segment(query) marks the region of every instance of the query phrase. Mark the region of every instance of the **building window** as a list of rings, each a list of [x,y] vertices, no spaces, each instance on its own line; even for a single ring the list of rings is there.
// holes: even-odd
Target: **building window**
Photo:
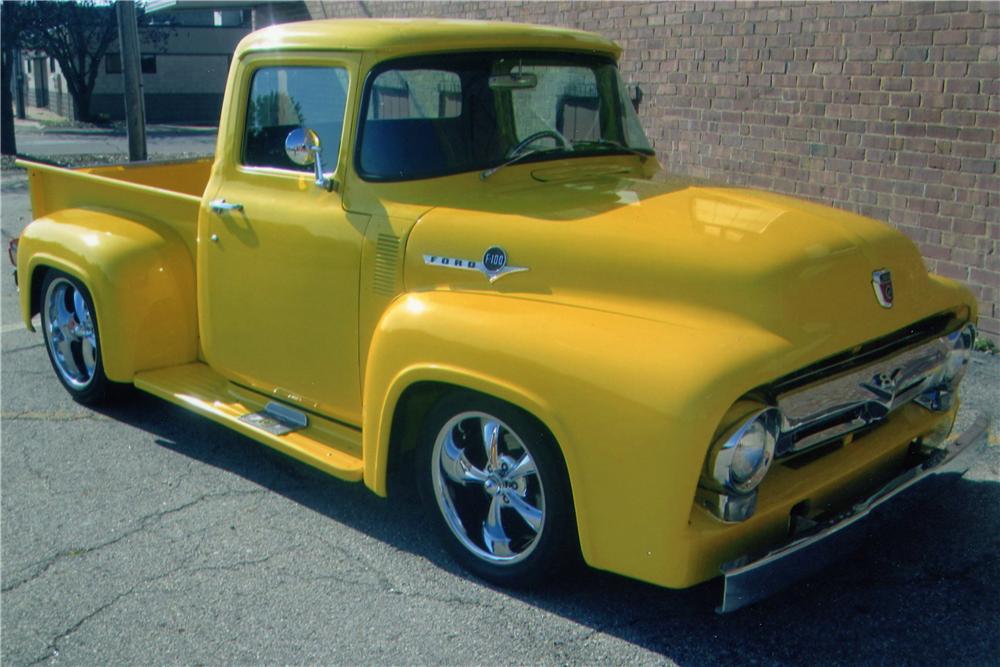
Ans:
[[[108,74],[120,74],[122,71],[122,67],[120,54],[116,53],[109,53],[105,59],[105,72]],[[156,63],[156,55],[144,55],[141,56],[140,66],[142,74],[155,74],[157,70]]]
[[[31,58],[26,61],[27,68],[27,72],[28,74],[32,73],[32,69]]]

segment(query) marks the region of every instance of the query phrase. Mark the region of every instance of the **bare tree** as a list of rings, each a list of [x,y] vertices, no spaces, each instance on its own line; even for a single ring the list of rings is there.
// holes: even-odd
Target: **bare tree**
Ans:
[[[15,155],[17,151],[14,124],[13,98],[11,92],[11,86],[14,73],[16,49],[19,45],[18,36],[22,34],[29,18],[21,3],[13,2],[0,2],[0,50],[2,57],[0,64],[0,86],[2,86],[0,105],[2,109],[2,125],[0,125],[0,152],[4,155]]]
[[[8,85],[13,58],[13,49],[18,48],[41,51],[58,62],[66,82],[67,89],[74,102],[74,120],[91,121],[91,98],[100,69],[109,49],[117,40],[116,13],[113,4],[82,0],[50,2],[22,2],[6,0],[0,3],[3,13],[4,92],[3,111],[5,134],[8,116],[10,117],[11,143],[13,147],[13,114]],[[144,27],[143,36],[146,42],[161,45],[165,41],[172,29],[168,27],[149,28],[148,18],[139,4],[137,14],[140,27]]]

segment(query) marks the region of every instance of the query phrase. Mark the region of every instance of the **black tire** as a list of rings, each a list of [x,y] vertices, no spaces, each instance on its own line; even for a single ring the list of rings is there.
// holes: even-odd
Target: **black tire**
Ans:
[[[457,391],[442,398],[427,415],[421,432],[417,455],[418,484],[425,511],[444,545],[464,568],[483,579],[505,587],[527,587],[551,580],[561,569],[576,562],[578,545],[571,493],[564,462],[551,435],[532,416],[501,400],[467,391]],[[487,446],[485,432],[495,433],[496,449]]]
[[[60,271],[50,270],[44,276],[41,293],[41,323],[47,352],[56,376],[74,400],[84,405],[93,405],[105,402],[111,398],[117,385],[108,380],[105,374],[95,310],[93,301],[88,290],[79,280]]]

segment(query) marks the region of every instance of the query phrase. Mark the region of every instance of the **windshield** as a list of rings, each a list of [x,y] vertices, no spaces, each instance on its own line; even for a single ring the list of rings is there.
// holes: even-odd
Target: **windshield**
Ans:
[[[417,179],[495,168],[513,160],[521,162],[606,154],[653,153],[613,61],[605,57],[571,54],[506,52],[500,53],[450,54],[390,61],[373,70],[366,82],[356,166],[363,179],[380,181]]]

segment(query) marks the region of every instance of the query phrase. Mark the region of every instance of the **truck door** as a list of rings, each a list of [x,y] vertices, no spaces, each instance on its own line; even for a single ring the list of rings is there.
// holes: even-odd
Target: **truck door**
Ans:
[[[220,153],[202,204],[199,222],[198,259],[199,320],[203,355],[209,364],[228,379],[351,424],[360,424],[361,395],[358,352],[358,303],[360,259],[367,217],[345,211],[340,193],[316,186],[312,167],[296,165],[284,152],[288,132],[302,126],[318,133],[324,170],[337,182],[347,154],[347,110],[353,106],[353,81],[359,61],[349,54],[282,54],[250,56],[231,79],[219,141]]]

